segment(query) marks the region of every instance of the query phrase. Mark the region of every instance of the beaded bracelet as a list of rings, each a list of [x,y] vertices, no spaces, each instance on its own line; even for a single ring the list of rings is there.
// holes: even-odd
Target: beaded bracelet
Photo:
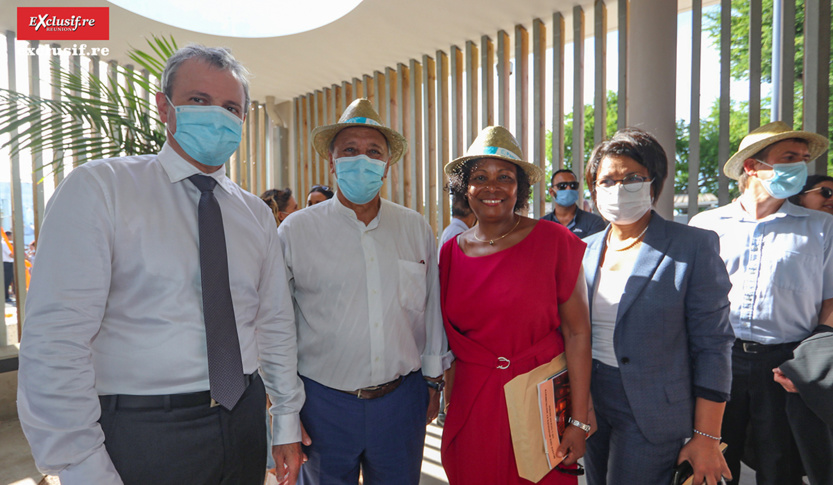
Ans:
[[[695,433],[703,436],[717,441],[721,441],[722,437],[717,437],[700,431],[695,428],[693,428],[693,432]]]

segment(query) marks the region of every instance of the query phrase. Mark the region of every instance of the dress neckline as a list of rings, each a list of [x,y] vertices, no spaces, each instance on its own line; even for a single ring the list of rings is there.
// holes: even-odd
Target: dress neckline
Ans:
[[[530,237],[533,233],[537,231],[540,224],[540,220],[536,220],[534,225],[532,229],[523,239],[519,241],[515,244],[507,248],[498,251],[494,253],[480,256],[470,256],[465,253],[460,247],[458,243],[458,237],[453,238],[454,242],[453,244],[457,251],[461,254],[467,258],[474,259],[478,259],[487,258],[507,253],[515,248],[520,246],[524,244]]]

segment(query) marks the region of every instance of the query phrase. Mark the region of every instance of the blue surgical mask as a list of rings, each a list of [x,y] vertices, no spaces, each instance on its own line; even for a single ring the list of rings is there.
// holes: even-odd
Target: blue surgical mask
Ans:
[[[175,108],[175,122],[176,130],[173,137],[182,149],[191,157],[199,163],[210,166],[219,166],[225,164],[238,147],[241,141],[243,121],[227,110],[219,106],[184,105],[174,106],[168,97],[168,103]]]
[[[563,207],[568,207],[573,205],[577,203],[578,197],[578,191],[570,189],[565,189],[561,190],[557,190],[556,193],[555,202],[559,205]]]
[[[758,177],[764,189],[773,197],[779,199],[785,199],[799,193],[805,184],[807,179],[808,171],[807,162],[802,162],[786,163],[771,165],[758,159],[757,161],[772,168],[772,176],[765,179],[760,177],[760,171]]]
[[[338,189],[352,203],[361,205],[370,202],[379,192],[383,184],[383,177],[385,173],[386,162],[381,160],[373,159],[364,154],[355,156],[338,158],[334,160],[335,167],[338,184]]]

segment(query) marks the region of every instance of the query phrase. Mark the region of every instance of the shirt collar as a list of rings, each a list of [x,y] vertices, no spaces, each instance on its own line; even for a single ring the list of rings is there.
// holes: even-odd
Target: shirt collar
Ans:
[[[335,212],[358,224],[366,230],[370,230],[375,229],[378,225],[386,203],[385,199],[380,198],[381,203],[379,211],[372,221],[366,226],[363,222],[359,221],[354,211],[342,203],[336,194],[331,200],[335,200],[330,205]]]
[[[754,222],[764,222],[782,218],[789,216],[796,217],[808,217],[808,211],[802,207],[793,204],[788,200],[784,200],[784,203],[780,206],[776,212],[760,220],[756,219],[745,210],[741,203],[740,197],[731,204],[730,205],[732,213],[728,216]]]
[[[226,192],[231,193],[233,183],[226,175],[225,164],[218,170],[210,174],[204,173],[197,168],[178,154],[169,143],[165,142],[157,157],[172,184],[179,182],[193,175],[198,174],[214,178],[219,186]]]

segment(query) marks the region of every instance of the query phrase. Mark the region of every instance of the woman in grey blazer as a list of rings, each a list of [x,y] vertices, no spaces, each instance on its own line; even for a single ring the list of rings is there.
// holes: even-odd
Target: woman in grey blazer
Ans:
[[[660,485],[670,483],[675,465],[687,460],[694,466],[694,483],[716,484],[731,474],[719,450],[721,418],[730,391],[733,333],[728,321],[730,281],[718,250],[717,234],[667,221],[651,210],[666,177],[668,162],[664,150],[652,136],[639,130],[626,128],[594,149],[585,176],[595,203],[603,217],[611,223],[608,229],[585,239],[588,246],[583,260],[589,296],[592,331],[593,367],[591,389],[599,430],[588,439],[585,459],[589,485],[645,484]]]

